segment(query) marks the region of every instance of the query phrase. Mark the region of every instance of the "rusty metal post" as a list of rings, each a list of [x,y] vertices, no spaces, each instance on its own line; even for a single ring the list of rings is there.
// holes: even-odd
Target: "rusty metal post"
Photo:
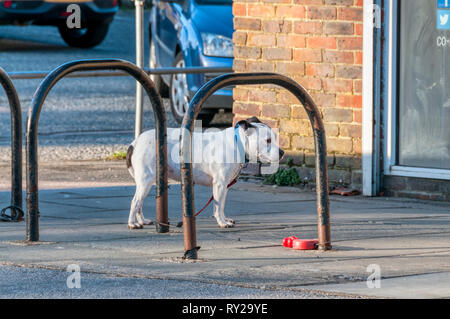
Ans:
[[[325,130],[320,111],[307,91],[295,81],[283,75],[272,73],[235,73],[220,76],[206,83],[194,96],[185,115],[182,125],[182,132],[180,148],[180,159],[182,194],[183,223],[185,236],[185,257],[193,259],[198,258],[196,246],[194,206],[194,197],[192,167],[192,134],[195,120],[204,102],[216,91],[227,86],[272,84],[285,88],[298,98],[304,107],[309,117],[312,126],[315,144],[317,197],[319,250],[328,250],[332,249],[331,242],[328,185],[328,174],[326,140]]]
[[[157,158],[156,167],[156,196],[157,218],[157,231],[161,233],[169,231],[168,220],[168,189],[167,166],[167,131],[165,110],[160,97],[155,87],[153,82],[146,73],[135,65],[127,61],[115,59],[97,59],[93,60],[81,60],[69,62],[60,66],[51,72],[41,83],[34,94],[28,114],[26,139],[27,185],[27,241],[39,241],[39,228],[38,219],[39,215],[38,202],[38,146],[37,142],[39,117],[44,102],[48,94],[57,82],[69,74],[79,71],[119,70],[127,73],[141,83],[149,97],[151,102],[155,117],[156,127],[156,154]]]
[[[22,209],[22,117],[20,101],[16,90],[11,80],[4,70],[0,67],[0,84],[4,89],[9,102],[11,113],[11,206],[11,215],[12,219],[16,219],[18,212],[16,212],[14,207]]]

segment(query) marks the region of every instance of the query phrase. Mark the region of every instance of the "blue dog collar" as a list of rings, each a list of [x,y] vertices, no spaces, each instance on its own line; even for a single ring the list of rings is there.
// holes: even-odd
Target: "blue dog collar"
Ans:
[[[244,160],[244,164],[246,164],[249,162],[248,157],[243,144],[240,137],[239,130],[239,124],[237,124],[235,128],[235,131],[234,138],[237,145],[240,156],[241,162],[243,158]]]

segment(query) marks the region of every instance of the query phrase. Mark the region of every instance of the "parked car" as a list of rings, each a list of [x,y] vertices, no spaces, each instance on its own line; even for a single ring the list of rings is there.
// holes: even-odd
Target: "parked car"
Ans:
[[[41,1],[30,0],[22,1],[0,0],[0,25],[4,24],[25,25],[29,24],[42,25],[49,25],[58,27],[60,33],[65,42],[69,45],[74,47],[87,48],[93,47],[100,44],[106,36],[110,25],[118,8],[118,0],[84,0],[80,1],[66,0],[47,0]],[[81,10],[81,28],[75,28],[71,29],[67,27],[67,23],[68,15],[67,8],[70,3],[75,3],[79,5]]]
[[[213,67],[232,67],[233,61],[233,45],[232,41],[233,27],[232,0],[154,0],[149,24],[150,50],[150,57],[149,62],[150,68],[161,67],[194,67],[198,66]],[[217,76],[217,74],[180,74],[176,75],[151,76],[163,96],[169,97],[172,114],[178,123],[181,123],[190,100],[202,85],[211,79]],[[231,112],[233,99],[231,88],[226,88],[218,91],[208,99],[198,117],[206,124],[209,123],[217,112],[221,109],[227,112]]]

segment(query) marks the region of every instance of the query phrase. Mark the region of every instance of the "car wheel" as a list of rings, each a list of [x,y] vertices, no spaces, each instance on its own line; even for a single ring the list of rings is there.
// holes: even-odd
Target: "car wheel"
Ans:
[[[170,102],[172,114],[176,121],[180,124],[182,123],[185,113],[188,108],[189,104],[189,98],[187,82],[186,74],[172,74],[170,82]],[[184,58],[181,52],[176,55],[174,66],[180,68],[184,68],[185,66]]]
[[[83,48],[91,48],[96,46],[100,44],[105,38],[108,32],[109,28],[109,23],[99,22],[90,22],[86,27],[79,29],[75,28],[70,30],[66,25],[59,25],[58,27],[60,34],[63,39],[68,45],[72,47]]]
[[[150,77],[154,83],[157,90],[163,98],[168,98],[169,96],[169,89],[167,85],[164,82],[161,76],[162,75],[150,74]],[[154,45],[153,37],[150,41],[150,51],[149,64],[149,68],[154,69],[152,68],[157,68],[155,44]]]
[[[177,123],[181,124],[183,120],[185,113],[189,106],[190,101],[189,98],[189,92],[187,82],[186,74],[173,74],[171,76],[169,94],[171,110],[173,116],[177,122]],[[210,124],[214,117],[215,113],[210,113],[200,112],[197,117],[198,120],[202,120],[202,124],[206,126]],[[176,55],[174,67],[184,68],[185,66],[184,58],[181,52]]]

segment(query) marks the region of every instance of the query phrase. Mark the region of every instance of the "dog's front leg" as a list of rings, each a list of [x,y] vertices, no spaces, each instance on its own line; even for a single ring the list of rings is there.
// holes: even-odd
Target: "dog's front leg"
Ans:
[[[230,228],[234,227],[234,221],[225,219],[224,210],[228,189],[226,183],[214,182],[213,185],[214,208],[214,216],[220,228]]]

